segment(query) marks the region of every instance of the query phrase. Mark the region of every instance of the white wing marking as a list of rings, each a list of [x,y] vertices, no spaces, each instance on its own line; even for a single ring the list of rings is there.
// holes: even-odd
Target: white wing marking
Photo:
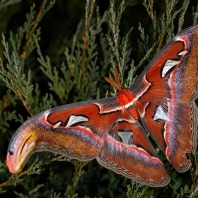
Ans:
[[[180,62],[181,61],[167,60],[163,68],[162,73],[162,77],[166,77],[165,76],[169,70]]]
[[[153,118],[155,121],[159,119],[161,120],[168,121],[169,121],[169,119],[166,110],[165,112],[165,108],[164,110],[161,106],[158,106],[156,110],[155,114]]]
[[[88,118],[83,116],[79,116],[71,115],[69,118],[68,122],[66,126],[67,127],[68,127],[77,123],[81,122],[85,122],[89,120]]]
[[[132,132],[131,131],[127,132],[122,131],[118,131],[118,134],[122,140],[125,145],[129,145],[129,141],[132,136]]]

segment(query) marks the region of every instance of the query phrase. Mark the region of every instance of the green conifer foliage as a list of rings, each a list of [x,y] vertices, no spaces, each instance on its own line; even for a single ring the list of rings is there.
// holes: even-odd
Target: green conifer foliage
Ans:
[[[114,173],[102,167],[94,160],[88,163],[76,161],[65,157],[46,152],[34,154],[20,173],[16,174],[10,174],[5,164],[7,148],[12,135],[23,122],[37,113],[56,106],[84,100],[102,98],[116,94],[116,90],[104,81],[104,77],[113,75],[114,68],[118,68],[122,87],[128,88],[152,58],[176,33],[189,26],[198,23],[198,1],[182,0],[165,0],[161,1],[155,0],[112,0],[108,1],[82,0],[44,0],[40,1],[12,0],[0,0],[0,94],[0,197],[38,198],[43,197],[57,198],[98,197],[111,198],[118,197],[123,198],[144,197],[198,197],[198,184],[197,177],[198,173],[197,156],[189,156],[192,162],[191,170],[183,174],[178,174],[167,161],[162,153],[158,152],[172,179],[168,186],[161,188],[151,188],[137,183]]]

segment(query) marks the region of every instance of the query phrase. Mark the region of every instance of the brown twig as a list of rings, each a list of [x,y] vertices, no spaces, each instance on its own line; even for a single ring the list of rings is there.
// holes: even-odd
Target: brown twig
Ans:
[[[90,20],[89,18],[93,15],[93,11],[95,3],[95,0],[92,0],[91,7],[92,8],[90,8],[88,13],[87,14],[86,12],[87,16],[85,19],[85,32],[83,45],[82,52],[82,70],[83,74],[86,72],[85,61],[86,52],[88,44],[87,45],[88,41],[88,33],[90,25]]]
[[[39,11],[33,26],[31,31],[30,34],[29,33],[27,40],[26,38],[26,43],[23,51],[21,55],[22,58],[25,59],[27,54],[26,51],[26,46],[28,46],[32,39],[33,34],[37,28],[38,25],[42,17],[43,12],[45,5],[47,1],[48,0],[44,0]]]
[[[81,175],[82,171],[82,169],[86,166],[87,162],[79,162],[81,163],[79,168],[77,169],[75,165],[75,171],[74,178],[76,178],[77,176],[77,178]],[[75,193],[75,188],[74,188],[71,193],[71,197],[73,197]]]
[[[18,174],[15,174],[15,178],[18,179],[23,176],[28,174],[33,170],[38,168],[46,164],[49,164],[51,162],[56,161],[62,158],[64,156],[59,156],[54,158],[53,158],[49,160],[43,162],[43,163],[35,165],[36,166],[31,166],[26,170]],[[10,181],[10,177],[8,180],[0,184],[0,188],[4,187],[5,186],[9,185]]]
[[[17,95],[18,95],[23,104],[23,105],[27,111],[32,117],[33,115],[33,114],[28,106],[28,105],[21,93],[22,92],[17,91]]]
[[[3,99],[2,105],[0,111],[0,116],[1,116],[4,110],[9,104],[9,99],[8,99],[11,89],[8,89],[6,92],[6,94]]]
[[[198,163],[196,163],[196,168],[193,175],[192,176],[192,184],[190,190],[190,192],[194,192],[193,191],[195,187],[196,180],[198,175]]]

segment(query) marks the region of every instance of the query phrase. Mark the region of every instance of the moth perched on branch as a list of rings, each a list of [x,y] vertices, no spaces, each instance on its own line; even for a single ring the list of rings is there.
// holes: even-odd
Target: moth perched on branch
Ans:
[[[108,82],[118,89],[117,97],[81,102],[65,105],[48,110],[36,115],[24,123],[17,131],[14,135],[9,145],[7,157],[7,165],[11,173],[20,172],[28,159],[34,152],[49,151],[67,156],[82,161],[87,161],[95,159],[103,166],[112,170],[117,173],[146,185],[159,187],[167,185],[171,180],[163,164],[159,158],[148,137],[147,133],[151,136],[158,146],[164,153],[169,161],[178,172],[184,172],[188,170],[191,163],[187,158],[186,154],[191,153],[195,153],[197,145],[197,107],[194,100],[197,98],[198,70],[198,24],[185,30],[172,39],[157,55],[150,63],[135,82],[129,89],[123,89],[120,85],[117,70],[115,70],[115,81],[107,78]]]

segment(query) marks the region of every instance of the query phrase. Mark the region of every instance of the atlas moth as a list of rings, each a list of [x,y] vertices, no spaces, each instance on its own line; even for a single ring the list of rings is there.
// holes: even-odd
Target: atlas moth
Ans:
[[[21,171],[28,159],[34,152],[49,151],[54,153],[61,154],[82,161],[87,161],[95,159],[103,166],[119,174],[143,184],[154,187],[161,187],[169,184],[170,178],[162,162],[159,158],[147,135],[151,137],[162,151],[175,170],[182,173],[188,170],[191,164],[186,154],[195,154],[197,143],[197,108],[195,101],[198,96],[197,92],[198,76],[198,24],[183,31],[170,41],[153,59],[129,89],[122,89],[120,85],[117,71],[115,69],[115,81],[108,78],[105,79],[118,89],[116,97],[79,102],[56,107],[37,114],[24,123],[16,132],[12,138],[9,145],[6,162],[11,173],[17,173]]]

